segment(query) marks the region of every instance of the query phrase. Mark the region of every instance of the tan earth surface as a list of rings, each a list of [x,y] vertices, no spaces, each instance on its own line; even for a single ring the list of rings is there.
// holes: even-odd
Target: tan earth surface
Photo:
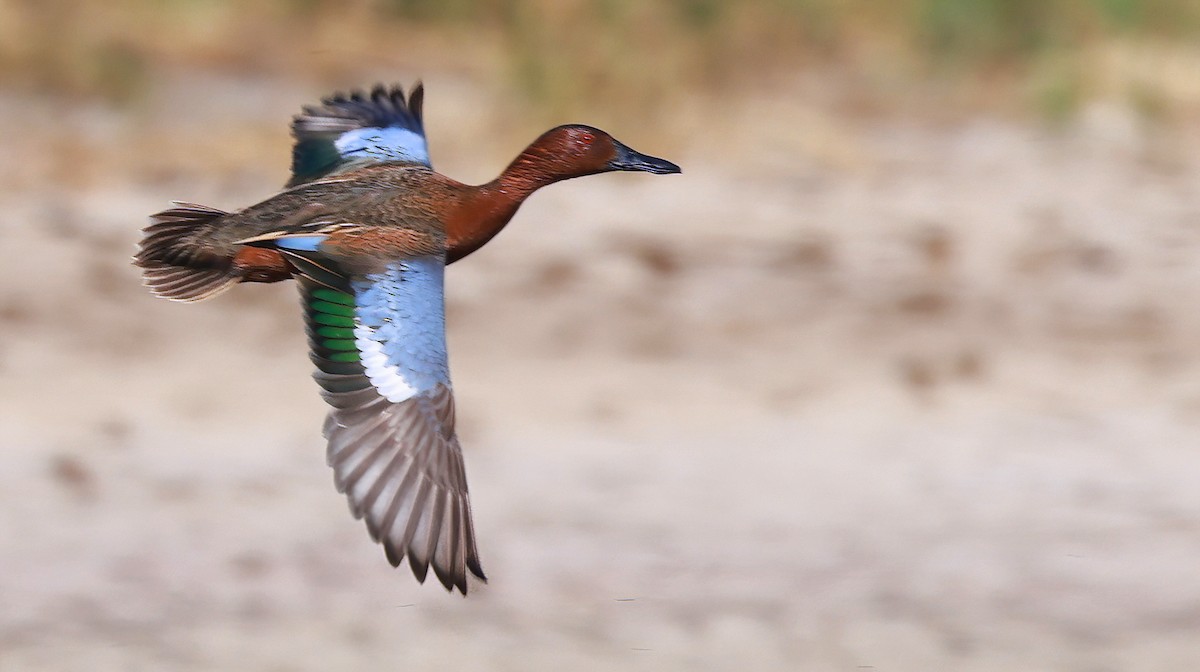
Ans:
[[[9,92],[0,97],[4,262],[0,267],[0,670],[601,670],[1172,671],[1200,670],[1200,141],[1193,129],[1148,127],[1120,107],[1095,103],[1066,129],[979,116],[950,122],[845,118],[779,93],[725,110],[721,126],[698,123],[681,140],[609,127],[630,146],[679,161],[683,176],[605,175],[557,185],[535,195],[506,233],[447,274],[451,357],[482,558],[490,579],[464,599],[391,568],[333,488],[319,431],[324,408],[312,381],[293,287],[244,286],[203,305],[172,304],[149,296],[128,261],[146,217],[176,197],[234,209],[263,198],[284,182],[289,114],[326,91],[309,85],[196,75],[184,82],[164,82],[131,110]],[[490,108],[503,93],[449,77],[427,76],[434,165],[467,182],[489,179],[529,138],[494,137]]]

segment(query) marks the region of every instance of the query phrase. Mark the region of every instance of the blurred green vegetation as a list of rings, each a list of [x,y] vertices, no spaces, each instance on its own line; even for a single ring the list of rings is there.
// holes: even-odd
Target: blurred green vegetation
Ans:
[[[0,0],[0,73],[10,85],[49,88],[122,100],[135,98],[152,68],[175,64],[269,72],[285,71],[333,79],[360,71],[413,62],[417,68],[445,62],[453,67],[505,78],[535,106],[559,114],[613,95],[644,113],[679,92],[719,94],[749,86],[770,86],[818,69],[841,73],[873,90],[903,92],[930,82],[966,93],[956,99],[1031,108],[1050,117],[1068,117],[1083,100],[1096,93],[1123,95],[1137,108],[1158,114],[1177,108],[1200,108],[1187,74],[1187,63],[1200,63],[1200,1],[1192,0],[608,0],[259,0]],[[1164,59],[1178,67],[1158,67]]]

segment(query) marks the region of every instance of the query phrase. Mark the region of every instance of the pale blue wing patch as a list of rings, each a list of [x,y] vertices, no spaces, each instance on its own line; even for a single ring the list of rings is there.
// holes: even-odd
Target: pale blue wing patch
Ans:
[[[368,275],[351,283],[355,298],[355,340],[366,375],[378,392],[394,404],[435,389],[439,385],[450,386],[445,338],[444,297],[444,260],[440,257],[422,257],[391,263],[384,272]]]
[[[339,136],[334,144],[340,155],[345,159],[353,161],[366,160],[382,162],[395,161],[429,164],[429,157],[426,139],[423,135],[403,128],[362,128],[346,132]]]
[[[275,246],[286,250],[315,252],[323,241],[329,236],[320,234],[314,234],[312,235],[296,235],[282,236],[278,237],[273,240]]]

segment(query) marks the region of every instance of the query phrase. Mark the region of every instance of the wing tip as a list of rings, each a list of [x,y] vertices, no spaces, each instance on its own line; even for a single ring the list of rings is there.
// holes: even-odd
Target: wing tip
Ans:
[[[292,118],[291,133],[294,140],[292,155],[292,175],[286,186],[290,188],[360,164],[380,159],[369,155],[365,150],[391,147],[387,142],[376,147],[359,139],[358,146],[347,152],[337,144],[337,139],[356,130],[369,129],[400,129],[418,137],[414,140],[405,140],[397,151],[383,151],[383,160],[395,160],[430,165],[423,118],[424,86],[419,80],[406,96],[402,84],[376,84],[367,90],[353,89],[349,93],[337,92],[322,99],[319,104],[302,106],[301,112]]]
[[[301,112],[293,117],[292,132],[298,138],[307,133],[327,130],[337,132],[347,131],[350,124],[360,127],[381,127],[398,126],[425,136],[423,120],[424,84],[418,79],[406,95],[403,85],[396,83],[389,85],[377,83],[368,89],[352,89],[347,92],[338,91],[321,99],[320,105],[304,105]],[[332,128],[323,128],[323,124],[333,124]]]
[[[383,539],[382,544],[384,548],[386,559],[393,568],[398,568],[406,561],[414,577],[418,583],[424,585],[431,569],[438,582],[450,593],[457,591],[465,597],[469,591],[468,576],[466,572],[456,572],[435,562],[423,562],[410,553],[398,551],[395,545],[389,539]],[[472,573],[480,583],[486,584],[487,580],[477,563],[467,565]]]

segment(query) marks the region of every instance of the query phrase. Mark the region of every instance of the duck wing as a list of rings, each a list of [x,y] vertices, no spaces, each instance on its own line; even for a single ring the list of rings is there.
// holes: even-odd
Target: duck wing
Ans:
[[[423,84],[418,82],[406,97],[402,87],[377,85],[368,92],[353,91],[349,94],[337,93],[322,100],[320,105],[304,107],[302,113],[293,118],[292,131],[295,141],[293,149],[292,174],[288,187],[306,183],[328,175],[376,163],[391,162],[408,163],[431,167],[423,123]]]
[[[393,567],[406,558],[416,578],[423,583],[430,567],[444,587],[467,593],[467,572],[486,582],[478,557],[461,448],[455,432],[455,407],[448,371],[444,326],[444,259],[442,254],[415,256],[384,262],[370,272],[347,273],[320,251],[319,235],[281,234],[273,240],[263,236],[246,244],[277,247],[297,268],[316,381],[331,409],[324,426],[329,464],[333,467],[337,489],[347,495],[353,516],[365,519],[371,537],[382,544]]]

